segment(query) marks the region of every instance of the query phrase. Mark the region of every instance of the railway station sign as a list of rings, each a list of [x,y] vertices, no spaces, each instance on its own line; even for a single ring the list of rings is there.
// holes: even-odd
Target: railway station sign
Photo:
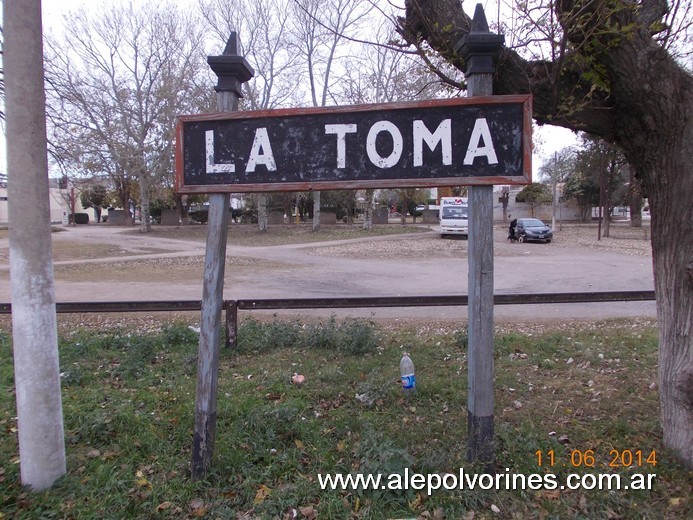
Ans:
[[[527,184],[531,182],[531,95],[461,98],[418,102],[303,109],[287,109],[178,116],[176,128],[176,190],[180,193],[229,193],[374,188],[432,187],[466,185]]]

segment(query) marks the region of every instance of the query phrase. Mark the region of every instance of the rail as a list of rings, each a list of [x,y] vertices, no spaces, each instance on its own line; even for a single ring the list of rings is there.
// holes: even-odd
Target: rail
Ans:
[[[468,295],[447,295],[445,296],[397,296],[363,297],[311,298],[224,300],[223,307],[226,313],[226,344],[230,347],[235,346],[237,335],[237,322],[238,310],[286,310],[290,309],[359,308],[464,306],[468,305]],[[494,305],[553,304],[588,303],[627,301],[648,301],[655,300],[655,291],[612,291],[569,293],[499,294],[494,294]],[[66,302],[56,302],[56,313],[116,313],[197,311],[201,310],[201,300],[161,300],[157,301]],[[0,315],[11,314],[11,303],[0,303]]]
[[[271,299],[244,299],[224,301],[224,309],[234,306],[240,310],[316,309],[323,308],[415,307],[464,306],[468,305],[468,295],[447,295],[445,296],[396,296],[362,297],[309,298]],[[613,291],[569,293],[499,294],[494,295],[494,305],[589,303],[625,301],[649,301],[655,299],[654,291]],[[201,300],[154,300],[150,301],[71,302],[56,302],[56,313],[92,313],[115,312],[119,313],[144,312],[199,311],[201,307]],[[0,303],[0,314],[11,314],[11,303]]]

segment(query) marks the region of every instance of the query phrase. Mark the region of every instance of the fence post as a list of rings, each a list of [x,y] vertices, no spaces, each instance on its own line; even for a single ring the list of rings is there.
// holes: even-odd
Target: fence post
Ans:
[[[212,193],[209,198],[208,230],[204,272],[202,305],[195,408],[195,420],[192,451],[191,470],[194,479],[203,476],[210,467],[214,450],[216,431],[216,415],[221,317],[223,302],[223,286],[229,211],[229,193]],[[218,77],[218,83],[215,89],[218,94],[217,107],[219,112],[229,112],[238,110],[238,100],[241,96],[241,85],[252,77],[254,72],[243,57],[238,55],[238,33],[232,32],[222,56],[208,56],[208,63]]]
[[[494,426],[493,298],[494,267],[493,260],[493,185],[469,187],[468,287],[468,437],[467,460],[484,463],[487,471],[493,471],[495,461],[493,440]],[[466,76],[469,96],[490,96],[493,92],[494,60],[502,48],[504,36],[490,33],[482,5],[477,4],[469,35],[461,41],[456,50],[466,61]]]

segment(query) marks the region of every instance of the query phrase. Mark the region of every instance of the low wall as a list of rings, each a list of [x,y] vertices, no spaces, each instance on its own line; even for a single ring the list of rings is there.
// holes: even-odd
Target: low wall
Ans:
[[[161,217],[161,225],[168,226],[176,226],[180,225],[180,215],[178,210],[162,210]]]
[[[108,212],[108,219],[107,221],[108,225],[125,225],[125,210],[117,210],[109,209]]]
[[[373,224],[388,224],[388,208],[377,208],[373,210],[372,221]]]

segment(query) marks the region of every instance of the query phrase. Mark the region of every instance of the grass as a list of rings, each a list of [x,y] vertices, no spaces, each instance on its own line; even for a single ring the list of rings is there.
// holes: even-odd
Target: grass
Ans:
[[[430,228],[410,223],[404,226],[400,224],[376,225],[369,231],[364,230],[360,224],[349,225],[343,224],[321,226],[320,231],[314,232],[309,224],[276,225],[270,226],[267,232],[263,233],[258,232],[257,225],[242,225],[230,224],[228,230],[228,244],[232,245],[252,247],[263,247],[296,243],[310,243],[337,240],[345,240],[376,236],[396,235],[410,233],[430,232]],[[202,242],[206,241],[207,225],[190,225],[188,226],[152,226],[152,234],[161,237]],[[138,230],[131,233],[139,233]]]
[[[691,518],[690,475],[661,445],[656,385],[657,331],[653,326],[628,320],[578,325],[570,331],[551,329],[541,332],[498,331],[495,340],[496,457],[499,473],[543,474],[551,470],[562,480],[570,473],[657,473],[653,491],[484,490],[438,491],[428,496],[418,491],[321,491],[317,474],[358,472],[396,474],[478,471],[466,461],[466,332],[413,326],[385,329],[368,320],[274,321],[245,320],[240,328],[238,351],[221,351],[216,448],[212,471],[201,481],[189,477],[198,336],[184,322],[169,323],[158,331],[140,332],[128,328],[75,331],[61,334],[60,347],[68,473],[48,492],[32,492],[20,487],[10,337],[0,330],[0,410],[0,518],[92,518],[113,515],[118,518],[331,518]],[[657,466],[609,468],[610,450],[657,450]],[[416,366],[418,392],[408,400],[400,393],[398,365],[402,350],[409,351]],[[582,455],[594,451],[595,467],[570,467],[571,456]],[[555,467],[537,466],[536,450],[555,451]],[[307,376],[302,387],[290,384],[293,373]]]

